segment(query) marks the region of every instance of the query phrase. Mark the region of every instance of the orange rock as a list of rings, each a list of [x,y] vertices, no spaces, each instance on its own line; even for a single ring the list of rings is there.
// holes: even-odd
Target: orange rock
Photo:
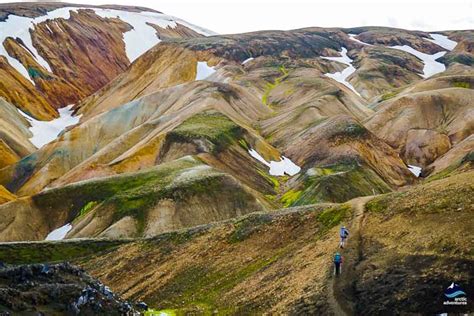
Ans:
[[[122,33],[130,30],[130,26],[119,19],[105,19],[95,14],[93,10],[81,10],[77,12],[72,12],[69,20],[61,19],[49,20],[37,25],[32,33],[32,42],[42,56],[49,62],[54,74],[62,78],[82,92],[82,95],[78,95],[75,101],[79,100],[84,95],[89,95],[102,87],[128,67],[130,62],[126,56]]]
[[[86,95],[77,88],[65,80],[51,73],[41,66],[31,55],[31,54],[19,41],[12,38],[7,38],[4,43],[5,48],[10,55],[20,61],[25,68],[28,69],[30,76],[35,83],[37,90],[44,95],[44,96],[51,105],[57,108],[66,106],[77,102],[78,98],[82,98]]]
[[[49,120],[58,117],[58,113],[36,89],[31,82],[25,78],[15,69],[9,65],[5,57],[0,56],[0,97],[2,97],[6,100],[37,119],[44,120]]]

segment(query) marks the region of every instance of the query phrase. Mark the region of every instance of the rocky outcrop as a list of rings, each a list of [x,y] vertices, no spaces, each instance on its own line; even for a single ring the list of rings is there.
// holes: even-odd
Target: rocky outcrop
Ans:
[[[84,97],[86,95],[80,90],[67,81],[49,72],[34,59],[29,51],[25,47],[21,45],[20,39],[16,40],[10,37],[6,39],[3,44],[9,55],[20,61],[20,62],[27,70],[35,84],[35,87],[38,92],[45,97],[49,104],[57,108],[65,106],[77,102],[78,98]]]
[[[126,69],[129,64],[125,51],[125,46],[122,33],[131,29],[130,25],[118,19],[109,19],[100,17],[92,10],[78,10],[78,12],[71,11],[69,20],[57,19],[43,22],[37,25],[32,33],[32,40],[39,53],[49,61],[53,73],[66,81],[80,91],[75,100],[69,104],[75,103],[83,97],[98,90]]]
[[[19,16],[32,18],[42,16],[47,12],[60,8],[65,7],[80,7],[99,8],[103,8],[121,10],[127,10],[133,12],[137,12],[146,11],[160,13],[160,11],[148,8],[136,6],[107,5],[89,5],[68,3],[54,2],[18,2],[14,3],[0,3],[0,21],[4,21],[10,14],[14,14]]]
[[[80,268],[66,263],[52,264],[6,265],[2,263],[0,269],[0,288],[2,292],[0,299],[0,304],[3,313],[30,313],[55,314],[87,314],[132,315],[141,309],[136,305],[123,300],[106,286],[86,273]]]
[[[31,116],[41,120],[50,120],[57,117],[58,113],[52,105],[50,105],[43,95],[35,89],[35,86],[12,67],[3,56],[0,56],[0,97],[13,104],[24,112],[30,114]]]
[[[458,42],[455,48],[442,57],[443,62],[453,68],[463,69],[465,72],[469,72],[474,64],[474,32],[471,30],[467,30],[465,31],[457,31],[447,32],[450,38]]]
[[[169,27],[164,28],[154,24],[150,23],[148,24],[154,28],[155,28],[158,37],[163,40],[179,39],[192,38],[203,37],[203,35],[179,23],[177,23],[176,27],[173,28]]]

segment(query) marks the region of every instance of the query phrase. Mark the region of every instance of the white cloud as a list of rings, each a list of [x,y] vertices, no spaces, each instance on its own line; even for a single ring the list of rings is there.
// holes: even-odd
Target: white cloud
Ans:
[[[474,29],[473,8],[473,0],[396,0],[380,1],[306,0],[230,0],[226,1],[212,0],[193,1],[189,0],[164,0],[160,1],[138,0],[108,0],[102,1],[76,0],[80,3],[99,4],[112,3],[126,5],[135,5],[152,7],[162,12],[180,17],[190,22],[210,29],[220,33],[234,33],[270,29],[292,29],[311,26],[334,27],[346,27],[368,25],[394,26],[402,28],[417,29],[432,31],[454,29]]]

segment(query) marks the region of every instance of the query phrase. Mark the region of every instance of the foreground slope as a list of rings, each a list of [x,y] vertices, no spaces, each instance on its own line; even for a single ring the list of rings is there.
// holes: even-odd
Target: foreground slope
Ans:
[[[165,234],[146,240],[100,241],[89,240],[49,243],[0,244],[1,254],[0,260],[13,263],[47,261],[74,260],[126,298],[142,299],[154,308],[181,311],[218,311],[233,314],[252,312],[284,312],[330,314],[340,311],[359,314],[386,313],[388,307],[397,313],[424,313],[459,312],[472,310],[472,306],[454,308],[442,306],[444,288],[456,280],[468,294],[473,291],[472,275],[473,253],[465,239],[465,230],[473,225],[472,206],[474,193],[473,170],[401,192],[355,200],[345,204],[322,204],[289,209],[276,212],[250,214],[239,219]],[[347,224],[352,233],[347,248],[343,251],[346,261],[341,278],[334,279],[331,273],[331,259],[338,246],[338,228],[341,223]]]

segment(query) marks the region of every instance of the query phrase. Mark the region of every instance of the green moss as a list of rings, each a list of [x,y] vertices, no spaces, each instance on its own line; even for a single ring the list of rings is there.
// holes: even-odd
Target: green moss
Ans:
[[[90,201],[80,209],[79,213],[76,218],[77,219],[81,218],[83,217],[99,204],[97,201]]]
[[[381,98],[383,102],[384,101],[385,101],[394,97],[398,95],[397,94],[396,92],[391,92],[383,94]]]
[[[472,151],[471,151],[465,155],[461,161],[461,163],[470,163],[474,162],[474,150]]]
[[[83,240],[79,241],[58,242],[30,243],[22,243],[0,244],[0,261],[11,264],[49,263],[56,262],[69,261],[82,259],[102,253],[110,251],[114,249],[126,241],[100,240],[95,241],[89,240]]]
[[[171,309],[157,310],[153,309],[149,309],[143,314],[146,316],[177,316],[178,314],[176,310]]]
[[[224,268],[217,268],[210,266],[191,266],[177,273],[159,292],[152,300],[160,302],[160,307],[175,310],[177,314],[194,311],[205,315],[217,312],[219,314],[234,314],[238,312],[235,306],[228,306],[225,302],[221,300],[223,293],[227,293],[237,285],[243,282],[248,278],[269,266],[279,259],[285,250],[279,250],[271,257],[259,259],[239,267],[231,266]]]
[[[291,189],[283,194],[280,200],[286,208],[292,205],[299,199],[303,192],[302,191],[298,191]]]
[[[437,60],[447,65],[449,65],[453,63],[458,63],[470,66],[474,65],[474,59],[470,54],[454,53],[450,53],[446,55]]]
[[[388,215],[398,213],[405,213],[409,215],[425,213],[438,213],[457,212],[461,210],[468,210],[472,209],[472,203],[474,203],[474,187],[467,185],[472,175],[461,173],[456,175],[436,181],[429,182],[416,187],[406,192],[396,192],[378,197],[374,198],[366,204],[367,211]]]
[[[337,164],[311,168],[305,175],[303,184],[296,190],[300,192],[296,195],[291,195],[294,199],[287,200],[287,206],[296,206],[327,202],[341,203],[356,197],[391,192],[390,188],[376,173],[366,166],[362,166],[354,161],[345,161]]]
[[[239,145],[244,149],[247,151],[251,149],[250,148],[246,141],[244,139],[240,139],[242,140],[239,140]]]
[[[171,141],[188,142],[193,142],[200,139],[204,139],[210,142],[210,145],[213,146],[213,152],[219,152],[226,148],[229,144],[234,143],[244,134],[245,130],[231,120],[226,116],[220,113],[211,111],[198,114],[186,120],[180,125],[167,135]]]
[[[318,214],[317,219],[324,227],[323,231],[326,231],[340,224],[343,220],[347,218],[351,211],[350,205],[345,204],[329,208],[324,210]]]
[[[139,233],[144,230],[145,220],[148,210],[162,199],[170,199],[178,203],[195,195],[204,194],[222,194],[226,187],[225,182],[227,178],[220,172],[211,168],[194,169],[194,167],[205,166],[196,159],[188,156],[171,162],[165,163],[145,171],[98,179],[89,180],[55,189],[49,190],[33,197],[36,204],[41,208],[54,208],[59,210],[63,209],[74,217],[91,207],[90,201],[95,201],[100,204],[101,209],[106,209],[114,212],[113,220],[117,221],[126,216],[131,216],[137,220]],[[249,200],[246,191],[234,190],[229,193],[236,202],[243,205]],[[198,174],[196,176],[175,182],[178,176],[187,171]]]
[[[470,89],[471,87],[471,86],[470,82],[466,82],[458,81],[457,82],[453,82],[453,86],[456,87],[461,88],[465,88]]]
[[[277,77],[274,81],[273,83],[267,83],[265,89],[264,93],[262,97],[262,101],[263,105],[271,107],[272,105],[268,103],[268,99],[270,94],[272,90],[278,86],[282,81],[288,77],[289,73],[285,67],[280,65],[279,70],[281,72],[281,76]]]
[[[273,186],[276,192],[279,192],[280,188],[280,182],[278,178],[274,176],[268,174],[268,172],[261,170],[257,170],[258,174],[262,176],[265,180]],[[282,180],[284,180],[283,178]]]
[[[228,242],[233,243],[240,242],[248,238],[263,225],[265,225],[271,222],[272,218],[270,214],[252,214],[241,219],[234,224],[234,231],[230,234],[228,238]]]
[[[470,151],[472,152],[467,153],[463,158],[453,163],[446,168],[439,172],[428,177],[428,182],[430,182],[443,179],[456,174],[459,170],[463,168],[463,166],[467,165],[472,167],[474,163],[474,151]]]

